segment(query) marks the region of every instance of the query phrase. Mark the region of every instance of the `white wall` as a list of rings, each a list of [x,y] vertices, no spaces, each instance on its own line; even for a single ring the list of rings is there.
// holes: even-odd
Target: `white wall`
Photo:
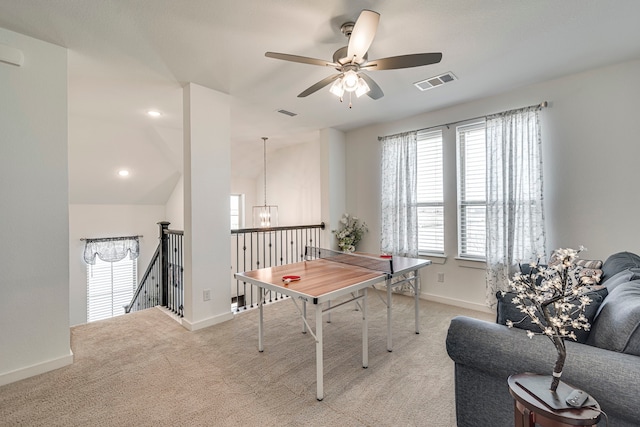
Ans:
[[[229,249],[230,233],[230,138],[230,108],[228,95],[189,82],[183,89],[184,123],[184,270],[185,305],[183,324],[190,330],[200,329],[232,318],[230,307],[231,293],[228,280],[231,258]],[[203,297],[206,290],[212,296],[207,300]]]
[[[20,67],[0,62],[0,234],[2,241],[0,248],[0,384],[1,385],[72,363],[73,358],[70,348],[69,319],[68,199],[67,128],[67,53],[65,49],[12,32],[0,28],[0,43],[19,49],[24,53],[24,64]]]
[[[321,220],[320,193],[320,140],[311,142],[294,145],[272,152],[267,151],[267,204],[278,206],[279,220],[279,226],[320,224]],[[264,176],[262,170],[255,181],[255,198],[251,204],[247,204],[247,218],[246,227],[253,227],[252,220],[252,206],[264,204]]]
[[[83,259],[85,243],[81,238],[96,238],[141,235],[140,241],[140,254],[138,260],[138,281],[142,277],[159,242],[159,227],[157,223],[165,220],[165,206],[161,205],[69,205],[69,265],[70,281],[69,285],[70,305],[70,326],[87,323],[87,266]]]
[[[344,132],[329,128],[320,130],[321,144],[321,186],[322,216],[326,227],[323,233],[322,246],[337,250],[337,241],[331,230],[337,229],[342,215],[348,211],[346,201],[347,196],[346,181],[346,140]],[[352,194],[358,194],[356,189]],[[367,187],[363,187],[367,191]]]
[[[347,209],[368,222],[370,231],[363,240],[362,249],[373,252],[379,251],[380,207],[380,144],[376,137],[460,121],[474,117],[548,101],[550,106],[541,112],[541,123],[543,134],[544,196],[547,230],[547,248],[586,246],[589,250],[584,257],[603,259],[618,251],[640,252],[640,243],[635,232],[640,201],[633,191],[637,181],[637,160],[640,156],[640,144],[635,137],[639,109],[640,89],[637,80],[640,73],[640,61],[632,61],[582,73],[512,91],[496,96],[401,120],[358,129],[347,133]],[[445,226],[449,234],[446,240],[446,263],[426,268],[423,275],[423,296],[440,301],[477,308],[484,307],[484,270],[464,267],[469,264],[455,260],[455,201],[445,199]],[[445,187],[455,175],[451,162],[445,159]],[[445,156],[455,156],[455,147],[449,144],[445,149]],[[445,283],[436,283],[436,272],[445,272]]]
[[[165,206],[166,221],[170,221],[169,229],[176,230],[184,230],[184,177],[181,175],[178,181]]]

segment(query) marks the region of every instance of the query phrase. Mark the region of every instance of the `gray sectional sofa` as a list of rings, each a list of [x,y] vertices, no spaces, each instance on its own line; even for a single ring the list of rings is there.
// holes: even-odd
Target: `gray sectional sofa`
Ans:
[[[602,266],[602,278],[600,284],[607,288],[606,295],[595,312],[591,330],[582,343],[566,340],[567,356],[562,380],[586,391],[598,401],[603,411],[607,414],[610,427],[639,427],[640,421],[640,256],[629,252],[620,252],[609,257]],[[451,320],[446,343],[448,354],[455,364],[455,390],[457,423],[459,427],[474,426],[513,427],[514,417],[513,399],[508,391],[507,378],[513,374],[527,372],[550,375],[556,358],[556,351],[549,339],[542,336],[528,338],[524,330],[467,317],[459,316]],[[605,426],[604,417],[598,426]]]

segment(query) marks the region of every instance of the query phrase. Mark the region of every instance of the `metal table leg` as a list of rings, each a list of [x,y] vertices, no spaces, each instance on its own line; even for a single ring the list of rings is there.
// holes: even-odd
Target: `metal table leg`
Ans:
[[[386,279],[387,301],[387,349],[390,353],[393,350],[392,345],[392,292],[391,279]]]
[[[317,400],[322,401],[324,396],[323,393],[323,326],[323,312],[321,304],[315,304],[316,328],[315,332],[316,336],[316,364]]]
[[[413,284],[414,289],[415,299],[415,333],[418,334],[420,333],[419,326],[419,305],[420,283],[420,277],[417,270],[413,271],[414,279]]]
[[[362,327],[362,346],[363,368],[368,368],[368,311],[367,313],[368,305],[368,289],[364,287],[363,292],[362,315],[363,322]]]
[[[258,348],[259,352],[264,352],[263,337],[263,288],[258,287],[258,291],[259,303],[258,301],[259,309],[259,323],[258,327],[259,333]]]

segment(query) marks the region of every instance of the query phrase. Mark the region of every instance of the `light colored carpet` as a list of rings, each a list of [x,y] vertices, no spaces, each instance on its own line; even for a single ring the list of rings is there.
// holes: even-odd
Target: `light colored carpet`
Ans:
[[[333,312],[324,329],[325,349],[324,401],[316,401],[315,346],[311,334],[301,334],[301,325],[292,301],[286,300],[265,306],[265,352],[257,352],[257,310],[241,313],[230,321],[195,332],[187,331],[158,308],[72,328],[71,340],[76,362],[64,368],[0,387],[0,426],[386,426],[455,426],[453,364],[446,354],[445,339],[450,318],[462,314],[492,320],[490,315],[421,300],[421,334],[414,334],[413,298],[394,294],[393,352],[386,351],[386,311],[381,300],[371,291],[369,301],[369,369],[361,368],[361,330],[360,315],[351,304]]]

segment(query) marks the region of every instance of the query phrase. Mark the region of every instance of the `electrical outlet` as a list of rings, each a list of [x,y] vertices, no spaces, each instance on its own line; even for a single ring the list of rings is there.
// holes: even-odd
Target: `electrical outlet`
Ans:
[[[203,290],[203,301],[209,301],[211,298],[211,291],[207,289],[205,290]]]
[[[437,278],[437,282],[440,283],[444,283],[444,273],[440,272],[439,271]]]

